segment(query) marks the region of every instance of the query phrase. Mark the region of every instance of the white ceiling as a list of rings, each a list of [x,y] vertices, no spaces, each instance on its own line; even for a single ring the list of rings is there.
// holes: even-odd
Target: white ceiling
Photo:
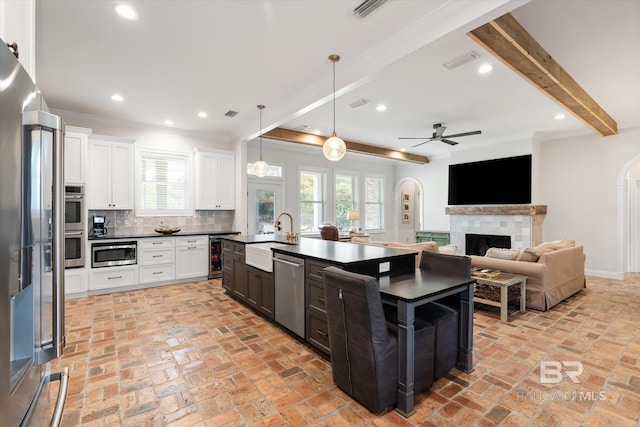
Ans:
[[[482,135],[453,138],[460,143],[454,148],[437,140],[408,151],[427,156],[447,156],[450,152],[490,144],[594,133],[571,114],[562,122],[553,119],[563,109],[472,41],[465,33],[509,11],[617,122],[620,128],[640,126],[640,2],[631,0],[552,1],[391,0],[363,20],[351,13],[362,0],[264,0],[128,1],[141,16],[136,22],[125,21],[114,13],[115,1],[37,0],[36,78],[50,108],[117,123],[165,127],[164,121],[171,118],[175,129],[226,141],[249,140],[258,135],[258,104],[264,104],[263,121],[264,130],[277,126],[294,129],[304,126],[328,136],[332,130],[332,66],[327,57],[335,53],[342,57],[336,65],[336,132],[344,139],[397,149],[411,145],[397,138],[403,136],[430,136],[434,122],[446,125],[448,134],[482,129]],[[481,58],[449,71],[442,64],[471,50],[481,54]],[[487,61],[495,67],[489,75],[478,75],[477,67]],[[373,102],[355,110],[347,106],[362,97]],[[109,99],[114,92],[124,95],[126,101],[116,104]],[[374,110],[378,102],[388,105],[385,113]],[[239,113],[234,119],[223,116],[230,109]],[[205,120],[195,116],[201,109],[209,114]]]

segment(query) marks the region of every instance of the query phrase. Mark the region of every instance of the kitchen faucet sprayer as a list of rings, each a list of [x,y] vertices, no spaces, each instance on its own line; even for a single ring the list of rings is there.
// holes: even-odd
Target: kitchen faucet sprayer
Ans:
[[[288,216],[290,220],[290,231],[286,233],[286,238],[288,243],[298,243],[298,233],[294,233],[294,225],[292,216],[286,212],[282,212],[276,217],[274,225],[275,230],[281,231],[281,223],[280,218],[284,215]]]

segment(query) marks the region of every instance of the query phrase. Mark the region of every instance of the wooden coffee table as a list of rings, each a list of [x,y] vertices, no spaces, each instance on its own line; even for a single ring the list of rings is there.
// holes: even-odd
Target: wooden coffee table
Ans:
[[[474,302],[477,302],[501,308],[500,309],[501,321],[508,321],[508,304],[509,300],[508,296],[510,287],[516,285],[520,284],[520,312],[526,312],[526,284],[527,276],[505,273],[501,273],[498,278],[488,278],[473,276],[478,284],[480,284],[497,287],[500,292],[499,301],[479,296],[474,296]]]

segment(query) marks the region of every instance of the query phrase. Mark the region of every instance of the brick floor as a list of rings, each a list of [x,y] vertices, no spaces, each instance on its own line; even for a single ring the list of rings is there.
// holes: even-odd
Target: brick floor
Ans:
[[[407,420],[393,410],[379,417],[371,414],[332,384],[330,364],[303,344],[226,295],[217,280],[206,281],[75,299],[66,302],[67,348],[55,365],[70,367],[69,391],[62,426],[460,426],[640,426],[640,274],[631,274],[623,282],[589,277],[586,289],[546,312],[529,311],[510,315],[510,323],[500,322],[498,311],[475,310],[474,351],[475,370],[469,374],[454,369],[429,390],[416,396],[416,413]],[[540,361],[580,361],[584,369],[577,384],[564,377],[560,384],[541,384]]]

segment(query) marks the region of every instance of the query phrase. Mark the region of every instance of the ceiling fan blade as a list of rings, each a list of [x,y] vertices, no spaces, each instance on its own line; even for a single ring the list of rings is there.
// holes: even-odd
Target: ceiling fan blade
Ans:
[[[431,140],[433,138],[429,137],[400,137],[397,139],[427,139]]]
[[[422,145],[431,141],[433,139],[428,139],[430,140],[427,140],[412,146],[409,148],[414,148]]]
[[[441,139],[440,140],[445,143],[453,146],[458,144],[457,142],[453,141],[443,138]]]
[[[475,131],[461,133],[448,135],[444,136],[447,138],[448,138],[465,136],[481,134],[481,131],[479,130]]]

